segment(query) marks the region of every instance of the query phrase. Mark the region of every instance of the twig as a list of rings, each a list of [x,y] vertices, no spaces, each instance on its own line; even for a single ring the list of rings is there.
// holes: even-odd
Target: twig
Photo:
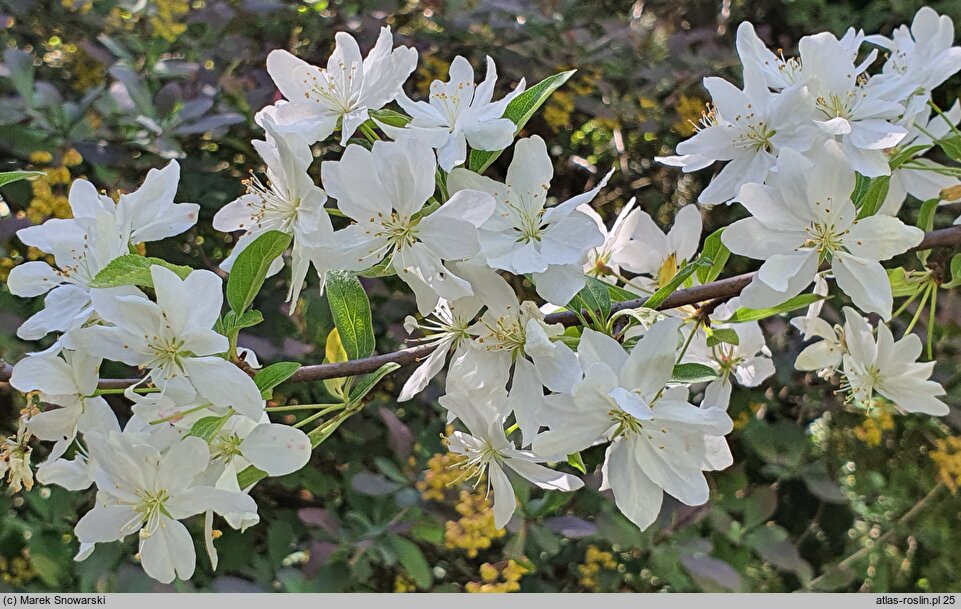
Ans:
[[[350,361],[302,366],[288,381],[293,382],[304,382],[360,375],[373,372],[388,363],[396,363],[402,366],[416,363],[429,355],[435,348],[435,344],[424,344],[397,351]],[[719,299],[726,299],[738,295],[751,281],[756,273],[750,272],[701,285],[678,290],[669,296],[657,309],[664,310]],[[922,241],[913,251],[942,247],[961,246],[961,225],[928,232]],[[579,323],[576,313],[572,311],[564,311],[546,315],[545,323],[572,326]],[[133,384],[141,379],[102,379],[98,386],[103,389],[123,388]],[[612,307],[612,312],[641,307],[647,298],[639,298],[615,303]],[[9,380],[13,367],[4,363],[0,369],[0,387]]]

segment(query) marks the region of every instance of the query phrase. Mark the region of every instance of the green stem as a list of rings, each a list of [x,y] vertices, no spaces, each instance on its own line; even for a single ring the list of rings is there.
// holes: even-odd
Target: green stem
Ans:
[[[319,411],[300,421],[293,425],[294,428],[300,428],[331,412],[342,409],[344,408],[344,404],[337,404]]]
[[[146,387],[142,388],[118,388],[98,389],[94,391],[94,393],[87,397],[94,397],[104,395],[120,395],[125,393],[128,389],[136,393],[146,394],[159,392],[161,389],[154,387]]]
[[[930,296],[930,289],[926,289],[914,315],[907,328],[905,329],[904,334],[905,335],[909,334],[913,328],[920,317],[921,314],[929,296]]]
[[[929,313],[926,342],[927,352],[927,357],[929,360],[933,358],[933,342],[936,326],[935,328],[936,316],[936,306],[938,291],[937,285],[932,284],[930,289],[931,295],[931,300],[929,308]]]
[[[377,142],[381,139],[371,127],[365,123],[361,124],[359,129],[368,140],[371,143]]]
[[[181,417],[204,409],[209,405],[203,404],[174,414],[167,417],[149,422],[150,425],[160,424],[161,423],[168,422]]]
[[[342,407],[343,403],[331,404],[302,404],[281,406],[269,407],[265,409],[268,413],[296,411],[311,410],[324,409],[333,406]]]
[[[680,363],[689,347],[693,341],[693,339],[697,332],[699,328],[701,323],[701,319],[696,319],[694,326],[691,332],[685,342],[680,353],[677,358],[676,363]]]

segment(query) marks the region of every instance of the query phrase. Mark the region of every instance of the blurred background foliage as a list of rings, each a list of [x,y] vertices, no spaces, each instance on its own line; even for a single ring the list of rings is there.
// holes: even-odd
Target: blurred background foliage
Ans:
[[[398,405],[394,399],[405,371],[381,385],[362,413],[349,420],[302,471],[255,487],[262,523],[242,534],[226,529],[218,540],[221,568],[213,574],[200,546],[195,579],[164,588],[137,570],[134,542],[100,545],[89,560],[74,564],[72,526],[94,497],[38,485],[28,492],[0,496],[0,590],[141,591],[168,589],[230,591],[789,591],[793,590],[944,591],[961,587],[961,503],[955,493],[961,478],[960,306],[955,293],[939,298],[936,378],[946,386],[953,413],[944,419],[847,411],[828,384],[792,369],[801,342],[783,318],[765,323],[779,372],[759,389],[736,391],[732,404],[734,467],[711,476],[711,503],[691,509],[668,499],[659,521],[643,534],[616,512],[608,494],[597,492],[602,448],[584,453],[589,488],[570,495],[517,486],[521,509],[506,532],[494,529],[484,488],[457,484],[458,470],[442,444],[444,425],[434,384],[415,401]],[[252,114],[276,97],[263,63],[269,50],[286,47],[313,63],[324,63],[337,30],[351,31],[369,48],[380,26],[391,24],[398,42],[417,47],[421,59],[409,92],[423,94],[458,53],[480,66],[486,53],[496,60],[504,93],[522,76],[532,83],[559,70],[579,70],[524,130],[544,136],[557,163],[552,193],[561,199],[589,188],[613,164],[619,171],[595,203],[611,219],[630,196],[666,226],[681,205],[690,204],[709,175],[686,176],[651,161],[689,135],[705,107],[702,77],[718,73],[740,82],[732,34],[740,20],[750,19],[769,43],[790,54],[800,36],[826,29],[841,34],[850,25],[883,32],[910,19],[922,2],[914,0],[625,1],[605,0],[0,0],[0,170],[30,167],[46,177],[5,187],[0,208],[0,281],[13,265],[43,255],[17,242],[16,229],[69,213],[66,196],[70,181],[83,176],[111,194],[134,188],[149,169],[179,158],[184,172],[178,200],[200,202],[203,218],[190,233],[148,249],[175,262],[213,270],[231,246],[231,237],[211,230],[212,214],[242,191],[241,181],[260,164],[249,141],[261,137]],[[331,324],[323,297],[309,288],[295,317],[287,316],[279,277],[257,303],[268,319],[241,340],[263,360],[322,361]],[[404,316],[414,310],[412,299],[389,280],[364,280],[374,307],[379,352],[402,346]],[[19,300],[0,288],[0,356],[8,363],[43,345],[18,342],[14,329],[42,303]],[[280,404],[321,402],[335,386],[287,385],[274,398]],[[0,434],[13,430],[23,397],[0,390]],[[742,213],[733,207],[705,211],[705,234]],[[928,3],[961,24],[961,3],[943,0]],[[959,94],[956,78],[940,91],[945,107]],[[940,213],[938,225],[951,223],[957,209]],[[508,154],[490,170],[503,173]],[[838,311],[826,305],[826,317],[836,321]],[[125,373],[105,365],[105,377]],[[317,145],[318,160],[330,152]]]

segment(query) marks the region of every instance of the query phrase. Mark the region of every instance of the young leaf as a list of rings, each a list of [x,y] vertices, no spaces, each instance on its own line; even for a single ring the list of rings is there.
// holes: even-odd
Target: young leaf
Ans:
[[[195,436],[200,438],[209,443],[211,439],[217,435],[232,415],[228,414],[221,416],[209,416],[201,418],[194,423],[189,431],[188,436]]]
[[[263,395],[269,396],[274,388],[288,379],[302,366],[296,362],[277,362],[262,369],[254,376],[253,380]]]
[[[0,172],[0,187],[22,180],[38,176],[45,175],[44,172],[32,171],[12,171],[8,172]]]
[[[151,266],[162,266],[174,272],[183,280],[193,270],[189,267],[171,264],[161,259],[129,254],[114,259],[99,271],[89,285],[93,288],[109,288],[134,285],[144,287],[153,287],[150,270]]]
[[[889,189],[890,181],[890,176],[882,176],[871,179],[863,193],[859,198],[853,201],[858,209],[857,219],[860,219],[871,216],[877,213],[884,201]]]
[[[512,100],[505,109],[503,118],[508,118],[516,125],[515,134],[519,133],[534,113],[549,97],[554,91],[562,85],[574,74],[575,70],[571,70],[553,75],[532,86]],[[472,150],[469,156],[468,168],[477,173],[483,173],[503,151],[492,151]]]
[[[676,274],[668,283],[661,287],[644,302],[642,306],[646,308],[655,309],[661,304],[689,278],[698,268],[712,266],[712,261],[700,257],[693,262],[689,263]]]
[[[381,379],[399,368],[399,364],[391,362],[384,365],[374,372],[360,377],[357,382],[350,391],[350,395],[349,400],[351,404],[359,403],[374,387]]]
[[[238,485],[240,489],[244,489],[267,477],[267,473],[251,465],[247,467],[237,474]]]
[[[274,260],[286,251],[292,240],[291,235],[278,231],[267,231],[259,236],[238,255],[229,274],[226,291],[226,296],[230,308],[240,314],[251,304],[264,283],[268,270]]]
[[[721,241],[721,237],[724,227],[710,234],[705,240],[700,256],[704,257],[711,260],[711,266],[697,267],[696,276],[700,284],[705,284],[714,281],[722,272],[730,256],[730,251],[725,247]]]
[[[940,199],[930,199],[922,203],[918,214],[917,227],[926,232],[933,229],[935,215]],[[921,264],[926,264],[928,258],[931,250],[923,250],[915,253]]]
[[[340,339],[339,333],[336,327],[330,331],[325,342],[325,362],[330,363],[344,362],[348,360],[348,356]],[[345,377],[324,379],[323,382],[328,392],[341,400],[345,399],[344,387],[349,379]]]
[[[938,140],[937,143],[948,157],[957,162],[961,162],[961,135],[955,134]]]
[[[234,310],[229,310],[217,321],[216,331],[221,334],[227,336],[242,329],[255,326],[263,322],[264,318],[260,311],[251,309],[246,311],[240,316]]]
[[[370,117],[375,121],[381,123],[394,127],[403,128],[411,121],[410,117],[402,113],[388,109],[383,109],[379,110],[373,110],[369,112]]]
[[[692,363],[682,363],[674,366],[671,380],[675,382],[690,384],[712,381],[718,378],[717,372],[712,368],[704,364]]]
[[[570,302],[566,308],[575,311],[580,311],[584,309],[594,312],[595,315],[599,315],[601,322],[606,321],[610,315],[612,306],[609,288],[609,285],[593,277],[588,277],[585,286]]]
[[[579,451],[568,455],[567,460],[568,464],[575,469],[581,473],[586,475],[586,466]]]
[[[753,309],[742,307],[733,312],[730,318],[723,320],[717,320],[718,323],[740,323],[752,321],[756,321],[805,307],[824,298],[823,296],[809,293],[796,296],[775,307],[759,309]]]
[[[340,271],[331,271],[327,273],[326,288],[329,307],[342,344],[350,359],[358,359],[370,356],[374,352],[375,344],[370,305],[366,294],[358,278],[351,273]]]
[[[942,288],[949,289],[961,285],[961,254],[957,254],[952,257],[950,264],[951,280],[941,285]]]
[[[707,337],[706,343],[708,347],[713,347],[719,344],[723,343],[735,345],[739,345],[739,337],[735,330],[728,328],[717,328],[712,330],[711,330]]]

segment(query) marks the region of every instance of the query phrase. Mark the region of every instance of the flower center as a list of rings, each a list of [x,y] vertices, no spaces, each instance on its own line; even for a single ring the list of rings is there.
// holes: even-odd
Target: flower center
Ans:
[[[166,489],[153,492],[143,490],[136,492],[141,501],[133,508],[137,515],[124,526],[124,530],[131,530],[140,526],[139,535],[141,539],[147,539],[155,532],[160,525],[160,518],[162,514],[171,517],[164,507],[165,503],[170,497]]]
[[[400,249],[411,246],[418,241],[417,221],[407,217],[401,217],[396,212],[392,212],[390,216],[386,217],[382,216],[379,223],[380,227],[374,236],[387,240],[393,249]]]
[[[303,95],[308,99],[312,99],[324,105],[338,109],[344,113],[349,113],[355,108],[360,97],[361,89],[357,77],[358,65],[353,63],[348,66],[342,60],[334,70],[320,70],[320,79],[312,70],[308,72],[304,82],[310,89]]]
[[[298,215],[301,200],[300,198],[282,190],[277,184],[272,183],[268,186],[264,185],[257,176],[251,174],[251,178],[245,181],[248,193],[259,198],[259,205],[254,206],[251,216],[253,223],[260,229],[289,232]]]
[[[486,336],[479,337],[477,342],[484,343],[488,351],[508,351],[512,353],[518,353],[522,351],[526,342],[525,328],[520,319],[514,316],[505,316],[497,317],[493,324],[485,324],[489,332]],[[489,337],[489,341],[484,340]]]

